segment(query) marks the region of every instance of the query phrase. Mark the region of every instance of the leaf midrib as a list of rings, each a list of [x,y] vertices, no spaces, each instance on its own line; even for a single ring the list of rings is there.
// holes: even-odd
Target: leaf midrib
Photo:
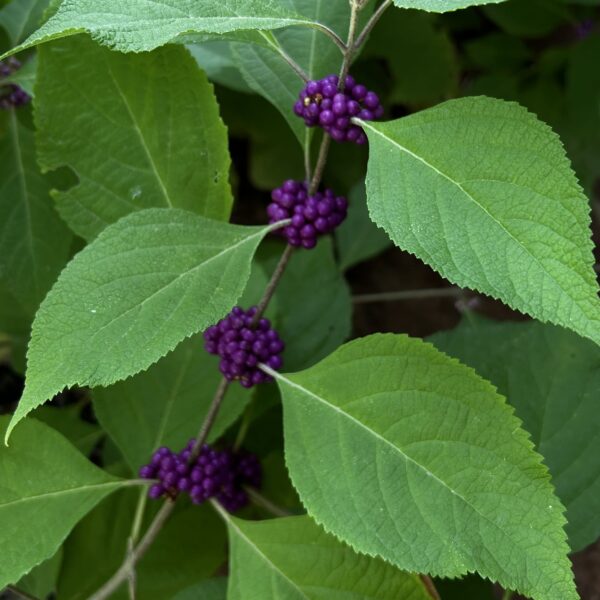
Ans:
[[[59,497],[86,491],[114,487],[118,487],[125,484],[123,483],[125,482],[113,481],[95,484],[80,486],[75,488],[71,488],[38,494],[4,503],[0,503],[0,512],[5,509],[21,504],[25,504],[30,502],[53,497]]]
[[[251,539],[247,537],[244,533],[235,523],[232,518],[227,518],[227,521],[230,527],[233,528],[238,535],[246,544],[252,548],[261,559],[273,568],[273,570],[291,584],[293,588],[297,590],[306,600],[311,600],[298,585],[292,580],[265,554],[261,550]]]
[[[154,174],[167,205],[167,207],[172,208],[173,204],[170,198],[165,184],[158,170],[156,163],[148,145],[145,137],[139,125],[136,117],[130,105],[128,100],[114,74],[110,62],[110,56],[105,54],[107,73],[112,81],[126,111],[130,118],[134,130],[138,137],[141,146],[146,156],[151,169]]]
[[[155,297],[161,294],[169,288],[177,283],[182,278],[192,274],[196,271],[201,269],[207,265],[241,246],[245,243],[257,237],[265,235],[270,228],[265,228],[249,236],[243,238],[238,242],[232,246],[228,246],[223,250],[201,263],[181,273],[167,284],[161,287],[139,303],[137,303],[129,308],[123,313],[113,318],[94,333],[91,339],[95,339],[103,330],[110,326],[118,320],[127,315],[134,310],[142,308],[146,303],[151,301]]]
[[[25,169],[18,130],[17,120],[15,109],[11,109],[9,119],[11,135],[11,139],[17,165],[19,186],[23,196],[23,205],[27,225],[26,230],[26,238],[32,265],[31,274],[35,290],[36,299],[40,297],[40,283],[38,277],[38,271],[35,256],[32,222],[31,209],[29,201],[29,194],[26,180]]]

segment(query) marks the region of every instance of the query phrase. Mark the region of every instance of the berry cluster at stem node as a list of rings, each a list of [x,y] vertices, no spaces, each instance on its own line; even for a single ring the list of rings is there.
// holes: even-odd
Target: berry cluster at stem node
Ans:
[[[340,90],[339,79],[337,75],[330,75],[320,80],[309,81],[301,92],[298,100],[294,106],[294,113],[303,119],[308,127],[321,126],[336,142],[351,142],[361,145],[367,142],[367,137],[360,127],[352,123],[352,118],[356,117],[366,121],[376,120],[383,116],[384,110],[377,95],[361,84],[357,84],[352,76],[346,76],[344,83],[344,89]]]
[[[211,354],[220,356],[220,370],[227,380],[232,381],[238,380],[243,387],[249,388],[255,385],[273,380],[259,368],[260,362],[275,370],[280,369],[283,363],[281,355],[285,345],[267,318],[261,318],[254,324],[257,308],[253,307],[246,311],[239,307],[235,307],[230,314],[213,326],[209,327],[204,333],[205,349]]]
[[[151,486],[148,493],[150,498],[170,497],[174,499],[181,493],[187,493],[195,504],[200,504],[211,498],[216,498],[223,507],[230,512],[234,512],[246,506],[249,500],[244,486],[260,487],[262,475],[260,463],[255,455],[247,453],[236,453],[216,450],[207,445],[203,445],[195,461],[190,460],[195,441],[191,440],[181,452],[177,453],[165,447],[159,448],[153,455],[149,464],[140,468],[139,475],[144,479],[155,479],[159,481]]]
[[[332,232],[344,221],[347,215],[348,203],[345,197],[335,195],[330,189],[309,196],[307,183],[288,179],[281,187],[274,189],[271,195],[272,200],[267,209],[270,223],[275,223],[282,220],[291,219],[291,224],[276,233],[285,237],[290,245],[310,249],[316,246],[318,237]]]
[[[6,110],[15,107],[22,106],[30,102],[31,98],[20,86],[12,83],[4,84],[2,79],[11,75],[21,67],[21,63],[16,59],[11,57],[6,61],[0,61],[0,109]]]

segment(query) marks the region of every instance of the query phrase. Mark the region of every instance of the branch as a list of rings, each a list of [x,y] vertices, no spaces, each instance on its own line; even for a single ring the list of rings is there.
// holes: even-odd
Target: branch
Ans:
[[[222,403],[224,399],[229,386],[229,381],[224,377],[222,377],[214,396],[206,416],[196,437],[194,445],[188,462],[191,463],[195,461],[199,454],[202,447],[205,443],[217,417]]]
[[[281,56],[288,64],[297,75],[306,83],[310,79],[306,73],[290,55],[283,49],[279,43],[277,43],[263,31],[259,31],[260,35],[264,38],[270,48]]]
[[[369,35],[381,17],[388,7],[392,5],[392,0],[385,0],[375,12],[367,23],[362,31],[354,43],[354,51],[358,50],[366,40]]]
[[[104,600],[112,595],[128,577],[133,567],[142,557],[152,544],[175,507],[175,502],[169,498],[164,503],[139,544],[131,553],[128,553],[125,561],[116,573],[98,590],[87,600]]]
[[[290,260],[294,250],[294,246],[287,245],[279,261],[262,297],[257,306],[257,310],[253,319],[253,324],[256,324],[264,314],[272,298]]]
[[[313,25],[316,29],[321,31],[331,38],[332,40],[341,51],[344,55],[347,51],[347,47],[343,40],[332,30],[326,26],[320,23],[315,23]]]
[[[330,136],[326,133],[325,133],[320,147],[319,156],[315,167],[314,174],[309,187],[309,195],[314,195],[318,189],[321,182],[326,164],[331,142]]]
[[[433,600],[441,600],[440,596],[432,580],[428,575],[422,574],[420,577],[427,591],[430,595]]]
[[[399,291],[357,295],[353,296],[352,300],[354,304],[361,304],[383,302],[391,302],[418,299],[454,297],[459,297],[466,292],[459,287],[449,287],[447,288],[440,288],[416,290]]]
[[[345,84],[345,79],[347,75],[356,49],[355,44],[356,29],[357,25],[359,8],[357,0],[352,0],[351,5],[351,10],[348,36],[344,58],[341,69],[340,76],[339,88],[343,91]]]

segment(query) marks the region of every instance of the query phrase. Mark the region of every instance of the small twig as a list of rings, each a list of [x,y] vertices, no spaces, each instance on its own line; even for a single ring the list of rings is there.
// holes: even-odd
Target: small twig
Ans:
[[[332,30],[326,26],[320,23],[314,23],[314,27],[329,36],[336,45],[341,51],[341,52],[345,54],[347,50],[347,47],[343,40]]]
[[[194,462],[198,456],[202,447],[206,441],[209,433],[218,415],[219,410],[226,394],[230,382],[224,377],[220,381],[206,416],[196,437],[194,445],[189,460],[190,463]]]
[[[279,44],[273,43],[265,33],[261,32],[262,36],[267,42],[270,48],[271,48],[281,56],[281,57],[292,69],[305,83],[309,81],[309,76],[302,68]]]
[[[331,139],[329,135],[325,133],[320,147],[319,156],[315,167],[314,174],[309,187],[309,195],[314,195],[318,189],[322,179],[331,143]]]
[[[374,13],[361,32],[354,43],[354,51],[358,50],[366,40],[369,35],[381,17],[388,7],[392,5],[392,0],[385,0],[380,6]]]
[[[441,600],[440,596],[432,580],[428,575],[422,574],[420,577],[426,589],[430,595],[433,600]]]
[[[167,520],[175,507],[175,502],[168,498],[164,503],[145,534],[140,543],[113,576],[98,590],[94,594],[90,596],[88,600],[104,600],[110,597],[128,577],[132,565],[137,563],[149,548]]]
[[[345,79],[348,73],[355,51],[355,47],[354,43],[358,18],[359,5],[358,5],[357,0],[352,0],[351,5],[351,10],[348,37],[346,45],[346,50],[344,54],[344,58],[341,69],[339,79],[339,89],[343,91],[345,84]]]
[[[135,544],[139,538],[140,533],[144,514],[148,496],[146,489],[142,489],[139,496],[135,511],[134,518],[130,535],[130,539],[134,542],[132,543]]]
[[[354,304],[361,304],[383,302],[391,302],[407,300],[452,297],[458,297],[465,293],[461,288],[455,287],[450,287],[446,288],[439,288],[390,292],[367,294],[353,296],[352,300]]]
[[[277,51],[281,57],[285,60],[292,69],[305,83],[309,81],[309,76],[281,47],[278,47]]]
[[[256,489],[251,487],[245,487],[246,492],[254,504],[263,508],[274,516],[277,517],[285,517],[292,516],[293,513],[283,508],[278,506],[264,496]]]
[[[312,132],[310,128],[306,127],[305,130],[304,156],[305,180],[308,183],[311,179],[311,150]]]
[[[294,246],[287,245],[280,259],[260,301],[257,306],[257,310],[253,319],[253,324],[257,323],[259,319],[263,316],[274,294],[284,272],[290,260],[294,250]]]
[[[513,592],[509,590],[505,590],[505,591],[502,597],[502,600],[510,600],[513,598],[514,592]]]
[[[128,591],[130,600],[136,600],[136,576],[135,563],[131,560],[133,553],[134,547],[134,543],[131,537],[128,540],[128,548],[127,550],[129,562],[128,585]]]

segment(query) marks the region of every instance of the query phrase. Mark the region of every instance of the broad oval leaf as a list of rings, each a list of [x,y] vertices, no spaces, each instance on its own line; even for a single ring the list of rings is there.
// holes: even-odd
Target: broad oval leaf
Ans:
[[[520,423],[495,389],[471,370],[420,340],[391,334],[370,336],[347,344],[313,368],[293,375],[276,375],[283,395],[286,459],[293,482],[307,510],[316,521],[361,552],[379,556],[405,570],[455,578],[473,571],[538,600],[578,599],[570,570],[562,506],[553,492],[547,471]]]
[[[178,46],[169,46],[150,53],[124,55],[99,46],[85,36],[77,36],[41,48],[39,73],[36,89],[36,117],[39,160],[45,171],[68,165],[79,178],[79,184],[65,191],[55,192],[58,210],[74,231],[89,241],[109,224],[134,211],[152,207],[174,207],[189,210],[210,218],[228,220],[233,199],[228,181],[230,165],[227,131],[221,119],[213,88],[186,49]]]
[[[600,534],[600,416],[597,400],[600,396],[600,349],[592,343],[564,329],[531,321],[524,323],[497,323],[470,316],[457,329],[432,336],[431,341],[439,348],[476,369],[478,373],[491,381],[514,407],[550,470],[557,494],[568,510],[566,530],[572,551],[580,550],[597,539]]]
[[[274,0],[101,0],[64,0],[55,15],[10,54],[51,40],[84,32],[89,33],[96,41],[122,52],[138,52],[149,51],[174,41],[182,34],[222,34],[236,31],[269,30],[296,25],[320,28],[324,27],[291,11],[282,9],[281,4]]]
[[[260,598],[284,598],[288,600],[345,600],[349,598],[387,600],[432,600],[418,576],[402,572],[380,559],[357,554],[348,546],[323,530],[308,516],[289,517],[256,522],[246,521],[232,517],[221,510],[228,522],[231,561],[228,594],[228,600],[254,600]]]
[[[475,97],[451,101],[402,119],[386,123],[362,123],[370,139],[370,154],[367,180],[367,196],[371,218],[387,232],[397,246],[414,254],[452,282],[481,291],[541,320],[564,326],[600,344],[600,304],[593,264],[589,207],[557,137],[550,128],[517,104],[484,97]]]
[[[394,4],[401,8],[418,9],[433,12],[442,13],[470,7],[488,4],[497,4],[506,0],[393,0]]]
[[[0,589],[15,583],[35,566],[54,555],[57,550],[76,523],[104,497],[129,482],[116,479],[93,465],[56,431],[32,419],[25,421],[13,437],[10,447],[0,446],[0,523],[0,541],[4,550],[3,558],[0,562]],[[0,435],[4,434],[10,418],[0,416]]]
[[[249,276],[252,257],[261,240],[273,227],[243,227],[214,221],[177,209],[149,209],[129,215],[106,229],[69,263],[42,304],[35,318],[29,350],[25,389],[7,433],[31,410],[70,385],[105,386],[144,370],[172,349],[185,338],[204,329],[225,315],[241,296]]]

